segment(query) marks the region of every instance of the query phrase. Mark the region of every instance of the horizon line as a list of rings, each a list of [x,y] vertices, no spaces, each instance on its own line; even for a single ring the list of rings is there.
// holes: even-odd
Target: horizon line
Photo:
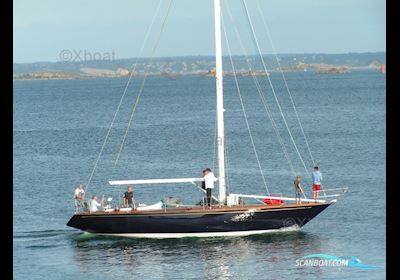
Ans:
[[[375,51],[353,52],[333,53],[315,52],[310,52],[288,53],[276,53],[278,54],[267,53],[261,54],[264,55],[303,55],[307,54],[328,55],[337,55],[356,54],[379,53],[386,53],[386,49],[385,51]],[[138,59],[161,58],[172,58],[195,57],[215,57],[215,55],[176,55],[172,56],[146,56],[138,57],[122,58],[118,58],[111,60],[105,60],[108,61],[116,61],[123,60]],[[67,63],[65,62],[74,63],[83,63],[80,61],[63,61],[57,60],[59,61],[45,61],[23,62],[13,62],[13,64],[24,64],[45,63]],[[248,55],[242,54],[234,54],[236,55],[232,55],[232,57],[245,56],[258,56],[258,54],[252,54]],[[87,60],[90,61],[103,61],[101,60]],[[223,57],[229,57],[229,55],[223,55]]]

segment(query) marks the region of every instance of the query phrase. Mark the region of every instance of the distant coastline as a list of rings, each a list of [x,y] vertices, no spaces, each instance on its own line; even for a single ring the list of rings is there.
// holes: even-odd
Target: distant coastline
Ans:
[[[154,58],[151,64],[148,59],[144,58],[138,59],[122,59],[110,61],[49,62],[27,63],[14,63],[13,68],[13,80],[57,80],[103,78],[110,78],[131,76],[138,77],[146,75],[155,76],[166,76],[174,79],[180,76],[190,75],[203,76],[214,76],[214,57],[180,57]],[[386,53],[382,52],[376,53],[323,54],[291,54],[279,55],[279,63],[283,72],[311,71],[310,72],[327,74],[331,73],[340,74],[344,74],[349,73],[354,70],[368,70],[379,71],[382,65],[386,65]],[[264,71],[258,57],[254,56],[249,56],[247,61],[245,56],[233,56],[237,75],[243,76],[256,75],[265,75]],[[279,67],[274,56],[265,54],[264,58],[267,64],[268,72],[271,73],[279,71]],[[233,71],[228,68],[223,74],[227,76],[233,75]],[[230,65],[228,57],[224,57],[223,62],[226,66]],[[252,72],[248,68],[248,61],[252,66]]]

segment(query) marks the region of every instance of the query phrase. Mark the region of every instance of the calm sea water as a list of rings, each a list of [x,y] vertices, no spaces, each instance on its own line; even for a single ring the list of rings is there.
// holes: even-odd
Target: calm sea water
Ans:
[[[182,239],[172,240],[146,240],[98,237],[80,232],[65,225],[73,213],[73,190],[81,180],[86,185],[127,79],[104,79],[57,81],[14,81],[14,146],[13,225],[14,279],[364,279],[385,279],[386,268],[366,269],[350,267],[297,267],[295,260],[306,255],[317,253],[346,257],[357,256],[364,264],[386,266],[385,175],[385,124],[386,80],[383,74],[372,72],[356,72],[344,75],[304,73],[287,73],[287,79],[314,157],[324,176],[325,188],[348,186],[349,192],[308,224],[300,232],[272,234],[241,238]],[[183,177],[197,177],[205,166],[214,167],[215,99],[215,85],[213,77],[179,77],[175,80],[165,77],[149,77],[117,164],[115,160],[142,79],[134,80],[121,109],[92,181],[87,190],[90,194],[116,195],[125,190],[107,186],[108,179],[129,179]],[[225,77],[226,133],[227,137],[229,188],[233,193],[265,194],[267,190],[262,181],[232,77]],[[269,193],[293,196],[293,176],[250,77],[241,77],[239,81],[247,114]],[[192,185],[136,187],[136,198],[143,203],[154,203],[167,196],[174,196],[189,204],[200,201],[201,195]],[[272,73],[271,78],[286,117],[307,168],[311,170],[312,164],[287,94],[277,73]],[[267,90],[266,96],[297,173],[303,176],[303,185],[310,193],[310,181],[284,127],[270,90]]]

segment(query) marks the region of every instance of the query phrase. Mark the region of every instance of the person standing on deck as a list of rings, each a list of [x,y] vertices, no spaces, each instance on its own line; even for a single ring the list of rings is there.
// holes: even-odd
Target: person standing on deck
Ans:
[[[216,180],[216,178],[210,168],[206,168],[205,171],[204,179],[206,192],[207,198],[207,203],[210,209],[211,209],[211,202],[212,194],[212,190],[214,187],[214,183]]]
[[[85,193],[82,182],[75,190],[74,193],[75,204],[76,212],[79,212],[79,210],[84,208],[83,205],[85,197]]]
[[[313,194],[313,199],[318,199],[319,197],[319,193],[321,189],[322,174],[321,173],[319,170],[318,166],[315,166],[312,174],[313,184],[312,188]]]
[[[294,181],[295,191],[296,203],[299,204],[301,203],[301,193],[305,193],[304,192],[301,186],[301,176],[296,176]]]
[[[124,193],[124,207],[130,207],[134,209],[136,208],[135,206],[135,202],[133,192],[133,188],[130,186],[128,186],[128,188],[127,192]]]

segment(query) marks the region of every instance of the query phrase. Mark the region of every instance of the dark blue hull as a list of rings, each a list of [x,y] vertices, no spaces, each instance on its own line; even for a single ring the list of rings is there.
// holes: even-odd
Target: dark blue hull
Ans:
[[[169,209],[165,211],[137,212],[122,213],[120,212],[75,214],[66,225],[88,232],[103,234],[129,235],[162,234],[181,234],[202,233],[214,233],[275,230],[294,226],[299,228],[303,226],[322,211],[327,208],[330,204],[306,204],[302,205],[289,205],[274,207],[247,206],[242,208],[229,208],[208,210],[196,209]]]

